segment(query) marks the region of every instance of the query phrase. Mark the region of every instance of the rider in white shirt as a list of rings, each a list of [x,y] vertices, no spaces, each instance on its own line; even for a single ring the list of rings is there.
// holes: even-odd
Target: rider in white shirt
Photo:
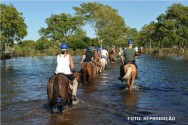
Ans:
[[[106,47],[102,47],[104,48],[101,50],[101,58],[105,58],[109,63],[109,58],[108,57],[109,55],[107,49],[106,51]]]
[[[138,52],[138,48],[137,46],[133,49],[137,52]]]
[[[55,72],[55,74],[62,73],[60,74],[65,74],[69,80],[73,82],[73,86],[72,97],[73,101],[77,101],[78,100],[76,96],[78,82],[77,81],[71,70],[74,69],[74,63],[71,55],[67,53],[68,45],[63,43],[62,45],[61,43],[61,54],[58,54],[57,57],[57,66]]]

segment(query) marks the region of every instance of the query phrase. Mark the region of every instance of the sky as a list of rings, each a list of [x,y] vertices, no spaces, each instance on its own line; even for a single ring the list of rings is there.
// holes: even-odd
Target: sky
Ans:
[[[46,28],[47,26],[45,22],[45,19],[50,17],[51,14],[57,14],[64,13],[74,15],[75,11],[71,8],[75,7],[79,7],[81,3],[93,2],[95,1],[90,0],[37,0],[8,0],[4,0],[0,2],[8,5],[12,4],[17,10],[18,12],[22,12],[25,20],[25,22],[27,26],[27,31],[28,33],[24,40],[36,40],[40,38],[40,36],[38,32],[42,27]],[[126,25],[132,28],[136,28],[139,32],[143,26],[150,23],[150,22],[155,21],[158,16],[163,13],[164,14],[167,9],[175,3],[180,3],[185,6],[188,6],[188,0],[156,0],[150,0],[143,1],[145,0],[98,0],[94,2],[98,2],[102,4],[110,6],[118,11],[118,14],[123,17]],[[83,28],[86,32],[87,36],[93,38],[95,37],[95,34],[91,27],[87,25],[87,26],[83,27]]]

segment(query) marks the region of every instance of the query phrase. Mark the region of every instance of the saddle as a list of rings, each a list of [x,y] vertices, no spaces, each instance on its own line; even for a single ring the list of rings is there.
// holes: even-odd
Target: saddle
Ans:
[[[69,89],[72,91],[73,86],[72,88],[73,84],[73,82],[72,81],[68,79],[67,75],[63,73],[59,73],[54,75],[61,75],[66,79],[68,80],[69,85]]]

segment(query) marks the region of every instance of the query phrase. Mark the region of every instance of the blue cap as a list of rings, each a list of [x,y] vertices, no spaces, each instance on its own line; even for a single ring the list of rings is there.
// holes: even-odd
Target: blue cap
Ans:
[[[96,46],[97,51],[101,50],[100,49],[100,47]]]
[[[60,47],[61,47],[61,50],[65,50],[68,49],[68,45],[64,43],[62,43]]]
[[[128,43],[128,45],[133,44],[132,40],[129,40]]]
[[[92,46],[88,46],[88,50],[91,51],[92,51]]]

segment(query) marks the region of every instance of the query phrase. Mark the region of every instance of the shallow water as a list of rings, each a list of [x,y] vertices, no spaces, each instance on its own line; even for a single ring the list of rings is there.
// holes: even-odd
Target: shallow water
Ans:
[[[91,84],[87,85],[81,85],[78,89],[78,96],[81,102],[72,108],[65,107],[64,113],[62,116],[58,114],[51,115],[47,100],[46,87],[48,79],[54,72],[56,64],[55,61],[55,57],[29,57],[12,59],[4,61],[1,61],[1,125],[16,125],[20,124],[25,125],[39,125],[37,124],[46,125],[102,125],[106,124],[111,125],[137,125],[150,124],[154,125],[169,124],[188,124],[188,63],[182,60],[169,58],[157,58],[150,56],[142,56],[137,59],[137,63],[139,68],[139,77],[135,82],[135,88],[131,93],[125,89],[125,83],[121,83],[117,78],[119,74],[119,67],[121,63],[117,61],[116,63],[108,65],[107,69],[101,75],[94,78]],[[79,66],[80,57],[74,57],[76,69],[80,71],[80,64]],[[163,117],[173,118],[169,120],[152,120],[149,118],[165,118]]]

